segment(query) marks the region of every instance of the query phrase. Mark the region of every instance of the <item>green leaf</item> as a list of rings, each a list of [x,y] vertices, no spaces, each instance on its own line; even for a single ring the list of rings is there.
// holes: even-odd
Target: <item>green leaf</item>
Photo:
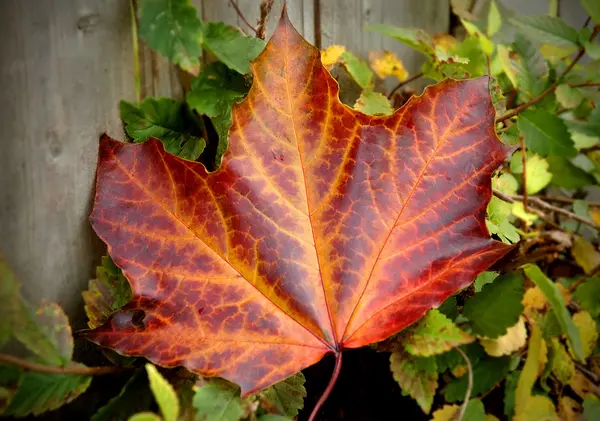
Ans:
[[[515,411],[517,416],[522,413],[527,404],[528,400],[531,398],[532,388],[538,376],[539,371],[542,346],[543,341],[541,331],[537,324],[532,324],[528,348],[527,357],[520,376],[515,393]]]
[[[493,358],[491,357],[480,361],[473,367],[473,381],[472,396],[477,396],[485,393],[490,390],[504,378],[509,371],[510,365],[510,357]],[[443,392],[445,398],[447,402],[451,402],[463,401],[465,396],[468,384],[468,375],[466,374],[458,378],[451,380],[445,388]]]
[[[410,396],[415,400],[424,412],[428,414],[430,412],[438,385],[438,375],[436,363],[436,359],[431,357],[427,358],[421,357],[416,357],[404,352],[395,352],[390,355],[390,368],[394,378],[400,386],[402,390],[402,394]]]
[[[600,24],[600,3],[596,0],[579,0],[582,6],[586,12],[592,19],[595,24]]]
[[[245,78],[240,74],[229,69],[222,63],[216,62],[210,64],[203,68],[199,76],[192,81],[191,90],[186,96],[186,100],[191,108],[200,114],[208,116],[211,120],[219,138],[216,154],[216,167],[220,166],[222,158],[228,147],[228,137],[232,122],[232,108],[233,104],[244,98],[249,89]]]
[[[471,399],[468,403],[464,414],[463,421],[483,421],[485,418],[485,409],[483,403],[478,399]]]
[[[586,421],[594,421],[600,419],[600,400],[592,394],[585,395],[583,402],[583,415]]]
[[[458,309],[456,297],[452,296],[447,299],[438,307],[438,311],[453,321],[458,315]]]
[[[578,331],[565,305],[564,299],[555,283],[545,276],[538,266],[533,264],[527,264],[522,267],[527,277],[537,285],[541,289],[553,310],[561,327],[562,332],[566,335],[574,351],[576,356],[580,361],[584,361],[583,352],[583,348]]]
[[[515,394],[518,381],[520,374],[519,372],[511,372],[507,374],[504,387],[504,413],[507,419],[513,419],[515,402]]]
[[[461,22],[470,36],[474,38],[479,42],[482,49],[486,54],[491,55],[494,49],[494,45],[488,37],[474,24],[466,20],[462,19],[461,18]]]
[[[158,404],[160,410],[163,417],[164,421],[177,421],[179,414],[179,401],[176,393],[173,388],[169,383],[158,371],[154,365],[150,364],[146,364],[146,370],[147,372],[151,390]]]
[[[589,278],[578,286],[572,297],[576,300],[580,307],[586,310],[596,319],[600,314],[600,278]]]
[[[474,338],[461,330],[448,318],[437,310],[432,309],[416,325],[409,328],[403,335],[403,344],[405,349],[412,355],[424,357],[432,356],[446,352],[457,346],[473,342]]]
[[[453,349],[445,353],[436,356],[436,361],[439,373],[442,373],[448,370],[451,370],[460,365],[464,365],[465,361],[461,354],[455,349]],[[467,356],[474,367],[482,358],[486,356],[484,349],[479,343],[473,341],[473,343],[466,345],[460,347]]]
[[[577,46],[578,40],[578,35],[577,30],[568,25],[565,21],[558,17],[544,16],[522,16],[511,19],[512,23],[516,26],[526,35],[539,41],[555,44],[561,47],[572,47]]]
[[[550,357],[550,368],[552,373],[558,381],[565,385],[569,383],[575,373],[575,365],[564,346],[559,342],[558,338],[554,337],[550,339],[550,346],[551,350]]]
[[[144,142],[150,137],[158,138],[163,142],[166,151],[187,160],[197,160],[205,147],[205,140],[198,136],[199,124],[187,111],[185,104],[169,98],[146,98],[138,105],[124,101],[120,101],[120,112],[127,134],[136,142]]]
[[[498,277],[498,273],[497,272],[489,271],[485,271],[487,272],[483,272],[477,276],[474,282],[475,291],[480,292],[483,287],[484,286],[491,283]]]
[[[567,84],[561,84],[556,88],[555,93],[557,100],[562,107],[569,108],[575,108],[584,100],[584,96],[580,89],[571,87]]]
[[[202,54],[201,42],[203,37],[203,29],[201,21],[197,18],[196,9],[191,5],[189,0],[141,0],[138,2],[139,8],[139,35],[151,48],[161,53],[169,60],[192,74],[197,74],[199,67],[199,58]]]
[[[85,311],[88,318],[88,326],[92,329],[99,327],[107,320],[112,313],[120,309],[131,300],[132,294],[129,283],[122,273],[109,256],[102,257],[102,266],[96,267],[96,279],[90,280],[88,286],[88,290],[82,292],[82,296],[85,304]]]
[[[527,109],[518,116],[517,122],[519,129],[524,136],[526,145],[531,151],[540,155],[555,155],[572,157],[577,154],[569,133],[562,119],[542,109]]]
[[[380,93],[368,90],[361,93],[354,106],[355,109],[366,114],[375,115],[389,115],[393,113],[393,110],[386,96]]]
[[[583,269],[586,274],[592,274],[600,265],[600,253],[593,244],[589,242],[581,236],[576,236],[574,240],[571,252],[578,265]]]
[[[512,213],[512,204],[504,201],[494,196],[490,201],[487,208],[487,217],[486,224],[490,233],[498,235],[501,240],[506,243],[512,243],[520,241],[520,237],[514,226],[510,222],[510,217]],[[506,173],[492,179],[492,184],[494,188],[504,193],[511,194],[515,194],[518,187],[518,183],[516,179],[512,174]]]
[[[552,173],[548,171],[549,165],[545,159],[537,155],[532,156],[527,158],[526,167],[527,184],[526,189],[527,193],[531,195],[537,193],[543,189],[549,184],[553,177]]]
[[[128,421],[162,421],[162,418],[155,414],[151,412],[143,412],[134,415],[129,418]]]
[[[220,22],[209,22],[204,24],[204,29],[202,41],[203,46],[222,62],[230,68],[242,74],[248,74],[250,61],[254,60],[265,47],[265,42],[258,38],[246,36],[238,29]]]
[[[523,306],[521,302],[524,295],[524,281],[522,276],[517,273],[511,273],[500,276],[491,283],[484,286],[480,292],[466,300],[463,311],[463,315],[468,318],[471,322],[472,329],[475,334],[489,338],[495,338],[506,333],[508,327],[515,325],[523,311]]]
[[[197,390],[193,399],[193,406],[197,412],[196,420],[200,421],[239,421],[244,415],[244,411],[240,397],[238,387],[224,380],[218,379],[212,379]]]
[[[546,159],[549,165],[549,170],[553,175],[551,184],[558,187],[563,187],[569,189],[578,189],[595,183],[595,181],[593,177],[586,172],[574,165],[567,158],[556,156],[548,156]]]
[[[91,417],[90,421],[126,421],[129,417],[133,415],[138,411],[148,409],[152,403],[151,394],[146,376],[143,370],[138,370],[129,380],[124,386],[117,396],[113,397],[110,401],[103,406]]]
[[[351,53],[347,51],[345,51],[341,54],[340,63],[356,83],[363,89],[370,88],[372,84],[373,74],[369,66],[365,61],[361,60]]]
[[[581,339],[583,350],[583,355],[586,359],[596,351],[598,337],[598,328],[595,321],[589,312],[585,311],[579,311],[573,315],[572,319],[579,332],[579,335]],[[571,344],[569,342],[569,353],[574,354]]]
[[[487,19],[487,35],[490,36],[494,35],[500,29],[502,22],[502,17],[497,4],[495,0],[491,0],[488,14]]]
[[[261,405],[267,412],[292,417],[297,416],[300,409],[304,408],[304,399],[306,396],[306,390],[304,386],[305,376],[300,372],[270,387],[262,392],[260,396]]]
[[[68,374],[55,374],[31,372],[23,372],[20,377],[17,391],[10,402],[3,415],[8,416],[23,417],[30,414],[36,415],[59,408],[61,406],[70,402],[80,395],[87,389],[91,382],[92,378],[91,376]],[[0,367],[0,377],[3,377],[2,367]]]
[[[518,82],[515,71],[515,67],[511,58],[510,57],[510,50],[505,46],[500,44],[497,46],[498,56],[502,69],[510,81],[513,87],[518,87]]]
[[[430,37],[426,32],[421,29],[415,28],[401,28],[387,24],[373,24],[362,27],[368,31],[373,31],[388,36],[397,40],[422,53],[430,58],[434,56],[434,48]]]
[[[271,414],[267,414],[258,418],[258,421],[294,421],[291,418],[283,416]]]

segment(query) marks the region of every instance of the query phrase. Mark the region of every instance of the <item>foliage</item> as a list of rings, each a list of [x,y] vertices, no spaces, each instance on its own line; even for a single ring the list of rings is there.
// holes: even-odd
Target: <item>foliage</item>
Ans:
[[[554,1],[547,16],[521,16],[490,0],[474,11],[465,0],[450,1],[461,27],[454,36],[380,24],[363,28],[392,38],[418,51],[425,60],[420,72],[411,76],[393,51],[373,51],[366,60],[338,44],[318,52],[301,39],[285,18],[286,46],[277,31],[269,44],[221,22],[203,22],[189,0],[138,0],[139,36],[151,47],[192,76],[185,99],[145,98],[138,103],[121,102],[119,111],[132,146],[102,138],[97,197],[92,222],[99,235],[109,243],[112,258],[106,256],[83,295],[90,330],[81,334],[125,354],[142,354],[159,365],[182,365],[187,369],[172,369],[111,357],[132,372],[128,382],[92,417],[92,421],[121,420],[291,421],[303,409],[306,390],[301,369],[318,361],[325,353],[374,343],[375,350],[390,353],[390,371],[400,388],[435,420],[456,419],[463,408],[463,420],[597,419],[600,415],[598,330],[600,319],[600,206],[591,199],[600,182],[600,84],[599,2],[580,0],[593,24],[578,30],[557,16]],[[0,261],[0,347],[18,342],[29,352],[24,359],[0,356],[0,414],[19,417],[51,411],[77,398],[106,367],[86,367],[72,360],[74,342],[67,317],[56,304],[43,302],[36,310],[22,298],[16,276]],[[338,86],[328,72],[346,72],[359,93],[345,107],[337,100]],[[409,100],[413,79],[440,82]],[[394,78],[399,85],[390,93],[378,92],[381,79]],[[435,125],[416,127],[428,107]],[[441,128],[452,114],[462,126]],[[428,140],[443,137],[450,146],[439,148]],[[416,172],[420,175],[410,191],[404,189]],[[425,153],[433,168],[418,167]],[[394,111],[403,105],[410,124]],[[293,66],[281,61],[293,49]],[[490,271],[478,274],[508,252]],[[395,122],[397,132],[391,133],[387,122]],[[499,146],[493,131],[508,147]],[[489,178],[496,196],[490,197]]]

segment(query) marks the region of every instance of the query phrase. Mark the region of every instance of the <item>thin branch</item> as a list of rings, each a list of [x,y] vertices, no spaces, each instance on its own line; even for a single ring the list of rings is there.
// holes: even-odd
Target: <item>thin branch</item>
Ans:
[[[575,57],[570,64],[560,75],[553,84],[538,96],[523,104],[517,107],[500,117],[496,119],[496,123],[500,123],[517,115],[524,110],[537,103],[556,90],[562,80],[575,66],[585,54],[585,48],[581,47]],[[599,31],[600,26],[596,26],[589,40],[592,41]]]
[[[459,352],[464,360],[467,366],[468,372],[468,381],[467,390],[465,394],[464,401],[460,409],[458,416],[458,421],[462,421],[465,414],[472,391],[473,385],[473,371],[472,366],[470,360],[464,351],[459,347],[454,348]]]
[[[308,421],[315,421],[316,417],[318,414],[322,406],[329,396],[334,387],[339,375],[341,370],[342,360],[342,352],[340,349],[335,355],[336,361],[334,370],[331,377],[330,381],[325,390],[318,401],[309,417]]]
[[[520,141],[522,157],[521,156],[522,161],[523,173],[522,172],[523,180],[523,198],[522,200],[525,213],[528,212],[527,176],[527,151],[523,135],[520,136]]]
[[[264,40],[266,36],[266,26],[271,10],[273,6],[274,0],[262,0],[260,7],[260,18],[258,24],[257,33],[257,37]]]
[[[583,82],[585,83],[572,84],[568,84],[569,86],[573,88],[588,87],[600,87],[600,83],[596,82]]]
[[[549,196],[539,195],[538,198],[545,201],[550,202],[569,204],[573,204],[575,202],[579,200],[584,200],[582,199],[576,199],[565,197],[559,197]],[[588,201],[586,201],[586,204],[590,207],[600,207],[600,202]]]
[[[258,38],[258,30],[251,25],[246,19],[238,5],[236,0],[229,0],[231,5],[233,6],[236,12],[240,18],[255,34]]]
[[[395,92],[399,89],[407,84],[424,76],[425,75],[421,72],[401,82],[393,88],[391,92],[388,95],[388,99],[391,99]]]
[[[592,220],[582,217],[565,209],[557,207],[545,202],[538,197],[529,197],[527,202],[531,205],[534,205],[544,210],[551,212],[555,212],[574,220],[590,226],[600,230],[600,226],[596,225]],[[523,195],[510,195],[494,190],[493,194],[502,200],[512,203],[523,200]],[[532,208],[528,211],[541,217],[546,215],[541,210]]]
[[[25,370],[42,373],[55,374],[69,374],[92,375],[104,375],[117,373],[123,371],[123,368],[114,366],[104,366],[92,367],[78,366],[62,367],[45,365],[26,360],[15,356],[4,354],[0,354],[0,364],[8,364],[20,367]]]

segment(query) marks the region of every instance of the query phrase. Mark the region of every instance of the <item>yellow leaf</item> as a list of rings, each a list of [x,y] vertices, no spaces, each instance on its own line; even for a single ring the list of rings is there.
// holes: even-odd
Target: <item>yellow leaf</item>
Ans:
[[[493,415],[489,414],[486,414],[485,421],[501,421],[498,418]]]
[[[451,370],[451,371],[454,376],[458,378],[458,377],[462,377],[464,375],[468,372],[468,368],[466,364],[460,364],[456,366]]]
[[[389,76],[394,76],[400,81],[405,81],[408,77],[408,73],[402,62],[395,53],[388,51],[369,52],[369,61],[373,70],[379,78],[384,79]]]
[[[518,201],[512,204],[512,213],[517,217],[525,222],[528,226],[533,224],[538,218],[538,216],[529,212],[525,212],[524,207],[522,202]]]
[[[558,406],[558,410],[561,420],[568,421],[580,421],[581,407],[579,403],[573,399],[567,396],[562,396],[559,400]]]
[[[596,323],[588,311],[581,311],[573,315],[573,321],[579,332],[583,348],[584,356],[586,358],[592,354],[596,348],[596,343],[598,339],[598,332]],[[574,355],[570,342],[569,345],[569,352]]]
[[[483,347],[488,355],[496,357],[510,354],[521,348],[526,344],[527,334],[524,318],[522,316],[515,325],[507,329],[507,333],[499,338],[493,339],[481,338],[480,343]]]
[[[449,55],[453,51],[457,44],[457,41],[455,37],[449,34],[443,33],[433,35],[432,42],[436,50],[444,53]]]
[[[540,350],[539,363],[538,376],[541,375],[544,370],[544,368],[548,362],[548,348],[546,343],[544,339],[542,339],[541,342]]]
[[[554,375],[562,384],[568,384],[575,373],[575,366],[574,362],[565,348],[559,341],[557,338],[550,338],[550,345],[552,349],[551,370]]]
[[[440,409],[436,410],[433,414],[431,421],[450,421],[457,418],[456,417],[460,408],[458,405],[445,405]]]
[[[598,397],[598,393],[594,393],[598,389],[584,374],[577,370],[571,381],[569,385],[574,392],[580,397],[584,399],[587,394],[593,393]]]
[[[592,273],[596,268],[600,267],[600,253],[596,250],[595,246],[583,238],[584,237],[577,236],[574,241],[572,251],[573,256],[578,265],[583,269],[586,274]]]
[[[340,45],[333,45],[321,51],[321,60],[323,65],[329,70],[339,61],[342,55],[346,50],[344,46]]]
[[[596,225],[600,226],[600,209],[598,208],[593,208],[589,210],[589,214],[592,219]]]
[[[561,421],[556,413],[555,408],[551,400],[544,396],[537,395],[535,396],[530,396],[520,411],[515,414],[514,421]]]
[[[546,298],[539,286],[535,286],[535,287],[527,289],[523,298],[522,303],[524,307],[524,312],[529,315],[537,311],[542,311],[548,302]]]

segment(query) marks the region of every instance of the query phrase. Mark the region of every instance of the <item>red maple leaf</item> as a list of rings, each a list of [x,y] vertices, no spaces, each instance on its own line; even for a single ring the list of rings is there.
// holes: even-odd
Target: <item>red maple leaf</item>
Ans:
[[[254,82],[246,100],[234,107],[229,149],[219,170],[209,174],[203,166],[166,153],[160,141],[153,139],[141,144],[125,144],[106,137],[101,140],[95,204],[91,218],[94,229],[108,245],[110,254],[132,285],[133,300],[102,327],[88,333],[87,338],[125,354],[141,355],[162,366],[180,365],[207,376],[220,376],[241,385],[243,395],[258,391],[314,363],[330,352],[338,355],[338,371],[342,349],[359,347],[384,339],[418,320],[428,309],[437,306],[505,254],[511,247],[490,239],[485,223],[486,206],[491,196],[491,174],[505,158],[508,149],[499,142],[494,130],[495,112],[488,92],[488,78],[460,81],[448,80],[428,88],[389,117],[367,116],[340,103],[337,83],[321,64],[319,52],[297,33],[285,14],[263,53],[252,64]]]

